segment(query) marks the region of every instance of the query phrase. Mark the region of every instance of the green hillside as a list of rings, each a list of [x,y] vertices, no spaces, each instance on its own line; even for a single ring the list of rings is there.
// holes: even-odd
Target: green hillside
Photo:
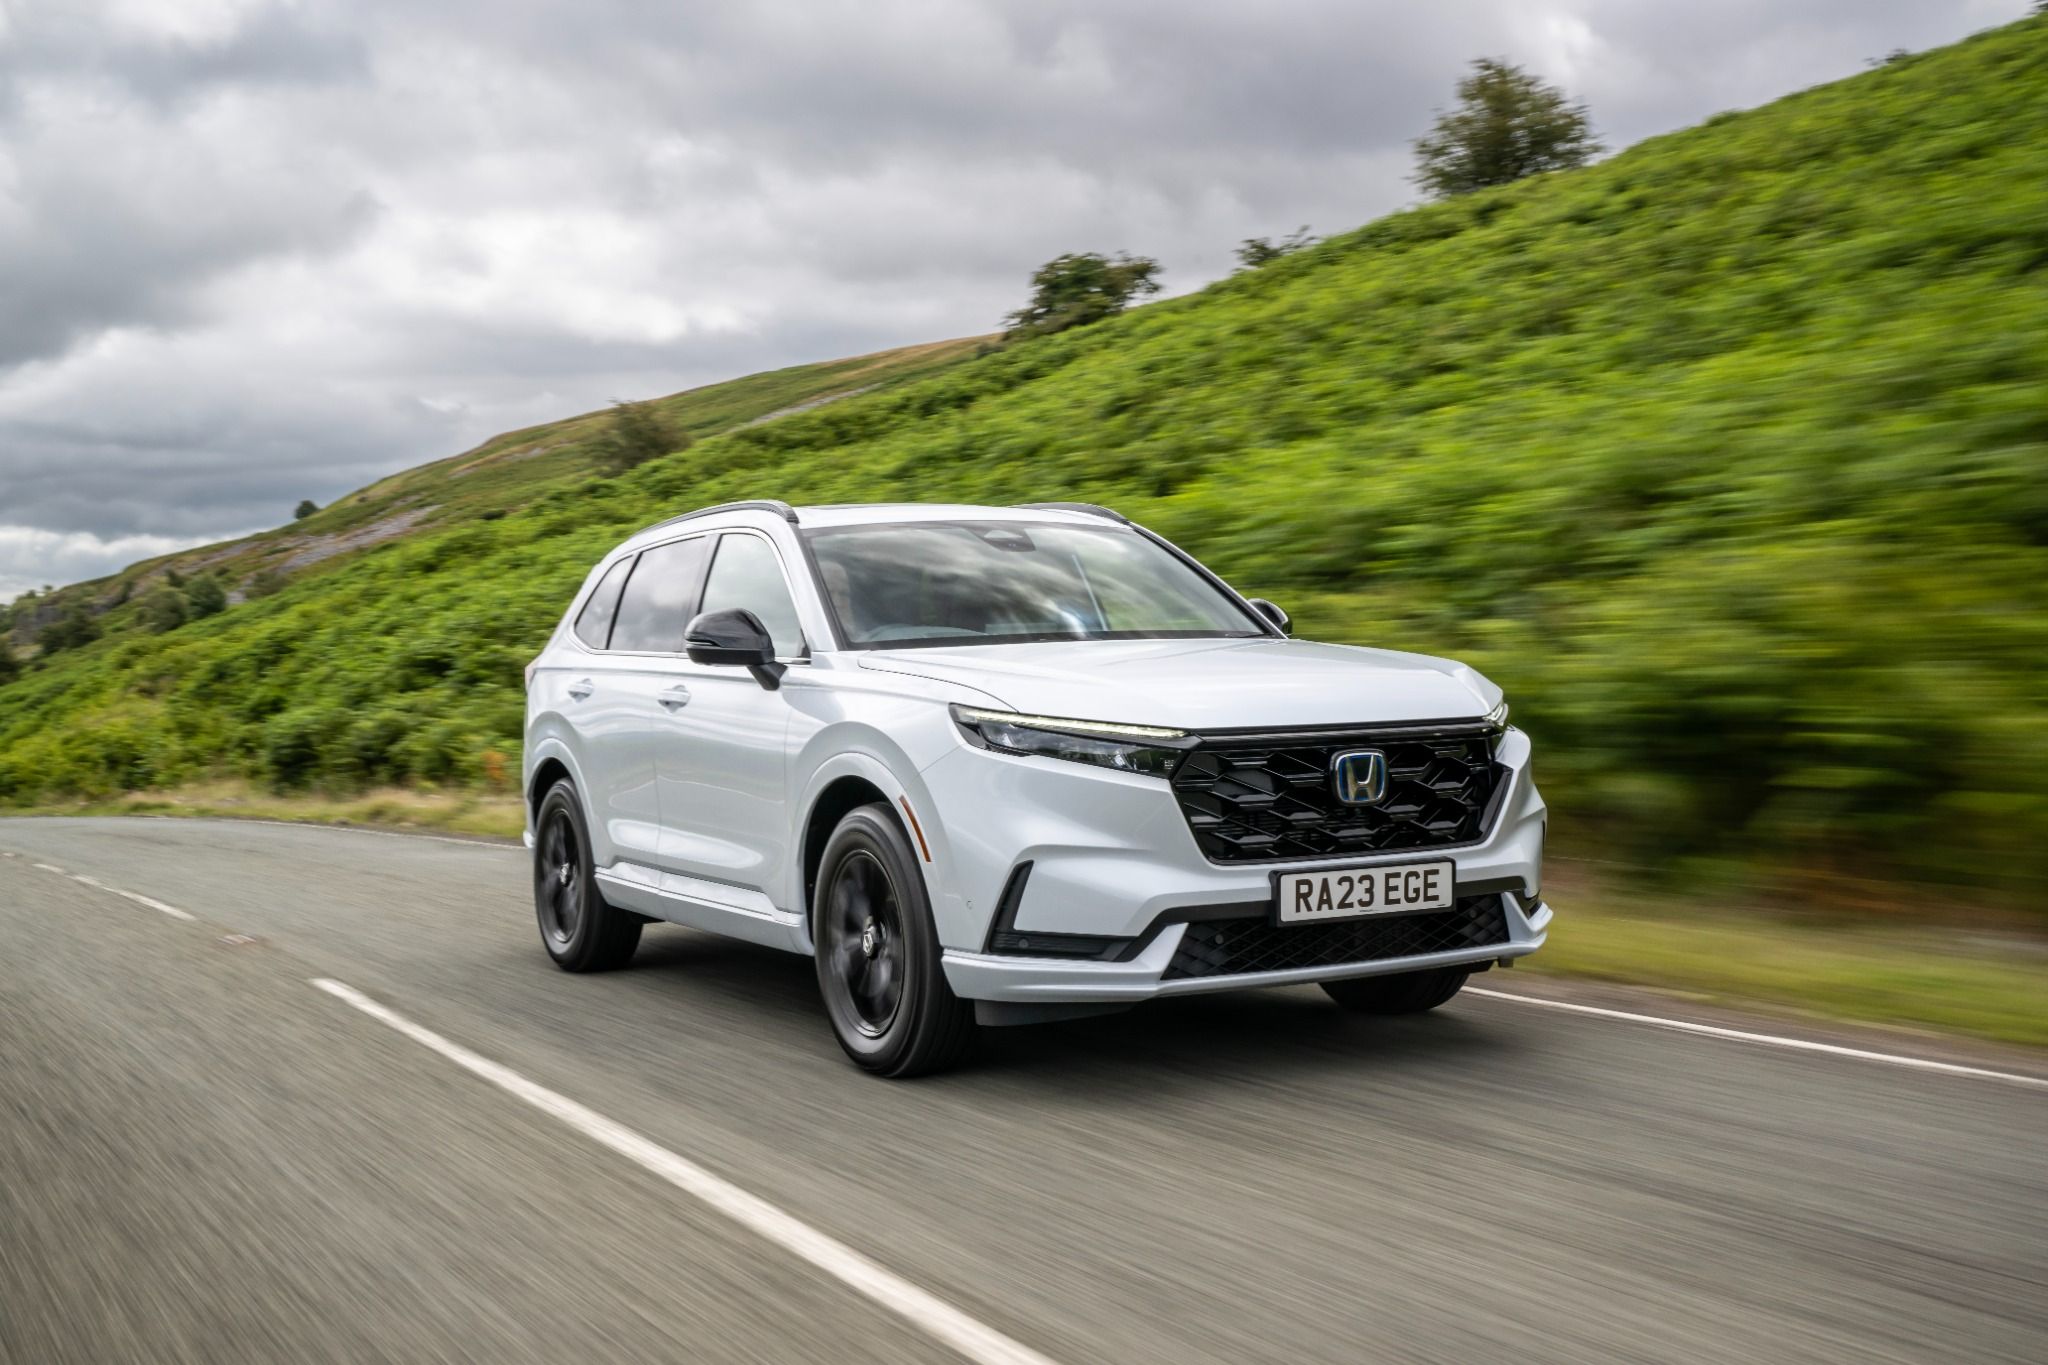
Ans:
[[[216,617],[158,636],[121,628],[0,690],[0,801],[23,803],[240,773],[281,787],[500,783],[516,766],[524,664],[597,554],[658,515],[729,498],[1093,499],[1118,506],[1294,612],[1302,634],[1459,655],[1501,681],[1539,745],[1539,766],[1564,842],[1694,869],[1693,857],[1762,863],[1839,887],[1845,870],[2018,892],[2048,872],[2048,199],[2048,20],[2036,19],[1629,149],[1599,166],[1390,216],[1310,251],[1109,323],[959,361],[946,352],[932,375],[720,435],[614,481],[591,477],[573,446],[532,460],[536,479],[489,505],[462,503]],[[448,481],[447,464],[391,480],[298,531],[391,517],[410,480]],[[533,446],[531,431],[485,451]]]

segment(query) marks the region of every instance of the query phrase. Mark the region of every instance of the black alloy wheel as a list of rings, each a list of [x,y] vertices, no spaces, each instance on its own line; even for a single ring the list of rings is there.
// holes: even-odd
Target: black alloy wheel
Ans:
[[[866,1038],[881,1038],[894,1021],[903,997],[904,952],[901,910],[894,887],[882,865],[868,849],[855,849],[840,861],[826,903],[832,967],[855,1011],[855,1025]]]
[[[890,808],[880,804],[857,808],[842,819],[823,853],[813,896],[815,967],[828,1015],[841,1046],[858,1065],[881,1076],[900,1078],[942,1070],[964,1057],[975,1030],[973,1005],[954,996],[942,972],[940,946],[918,858]]]
[[[554,784],[543,798],[535,816],[534,877],[535,910],[544,947],[556,965],[571,972],[605,971],[625,965],[636,951],[644,918],[608,904],[596,883],[591,841],[575,786],[566,778]]]
[[[542,931],[556,951],[566,950],[573,941],[581,920],[586,887],[581,873],[582,849],[580,838],[568,811],[559,807],[551,810],[539,837],[539,850],[535,861],[536,905]]]

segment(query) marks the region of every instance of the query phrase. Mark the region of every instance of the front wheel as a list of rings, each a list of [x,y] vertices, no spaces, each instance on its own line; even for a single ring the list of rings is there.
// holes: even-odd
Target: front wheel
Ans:
[[[1350,1011],[1376,1015],[1398,1015],[1424,1012],[1446,1003],[1461,989],[1469,974],[1466,969],[1454,967],[1332,981],[1321,983],[1322,990],[1339,1005]]]
[[[574,785],[565,778],[549,789],[535,817],[534,879],[536,912],[543,944],[556,965],[570,972],[602,971],[624,966],[635,953],[644,920],[607,903],[598,891],[587,828]]]
[[[953,995],[940,965],[940,949],[923,880],[908,841],[886,806],[871,805],[851,811],[840,823],[824,851],[814,897],[815,966],[821,990],[838,1042],[856,1064],[881,1076],[900,1078],[940,1071],[962,1059],[970,1046],[975,1028],[972,1005]]]

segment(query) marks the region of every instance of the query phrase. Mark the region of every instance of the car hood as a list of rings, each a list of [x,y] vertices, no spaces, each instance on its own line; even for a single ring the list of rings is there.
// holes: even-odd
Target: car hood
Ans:
[[[1501,691],[1471,668],[1451,661],[1408,653],[1277,638],[1055,642],[863,651],[861,667],[972,686],[1020,712],[1066,718],[1156,725],[1193,730],[1317,727],[1481,718],[1501,700]]]

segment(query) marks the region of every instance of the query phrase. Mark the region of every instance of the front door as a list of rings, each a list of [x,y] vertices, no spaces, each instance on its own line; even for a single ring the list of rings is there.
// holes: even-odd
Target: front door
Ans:
[[[743,667],[695,665],[684,661],[671,679],[681,695],[671,696],[667,730],[655,756],[662,823],[661,863],[665,870],[775,899],[777,876],[792,855],[788,798],[790,708],[781,691],[767,689]],[[753,611],[775,640],[778,657],[791,661],[804,655],[803,637],[779,553],[767,537],[748,531],[728,531],[720,535],[698,610],[706,612],[737,608]]]

